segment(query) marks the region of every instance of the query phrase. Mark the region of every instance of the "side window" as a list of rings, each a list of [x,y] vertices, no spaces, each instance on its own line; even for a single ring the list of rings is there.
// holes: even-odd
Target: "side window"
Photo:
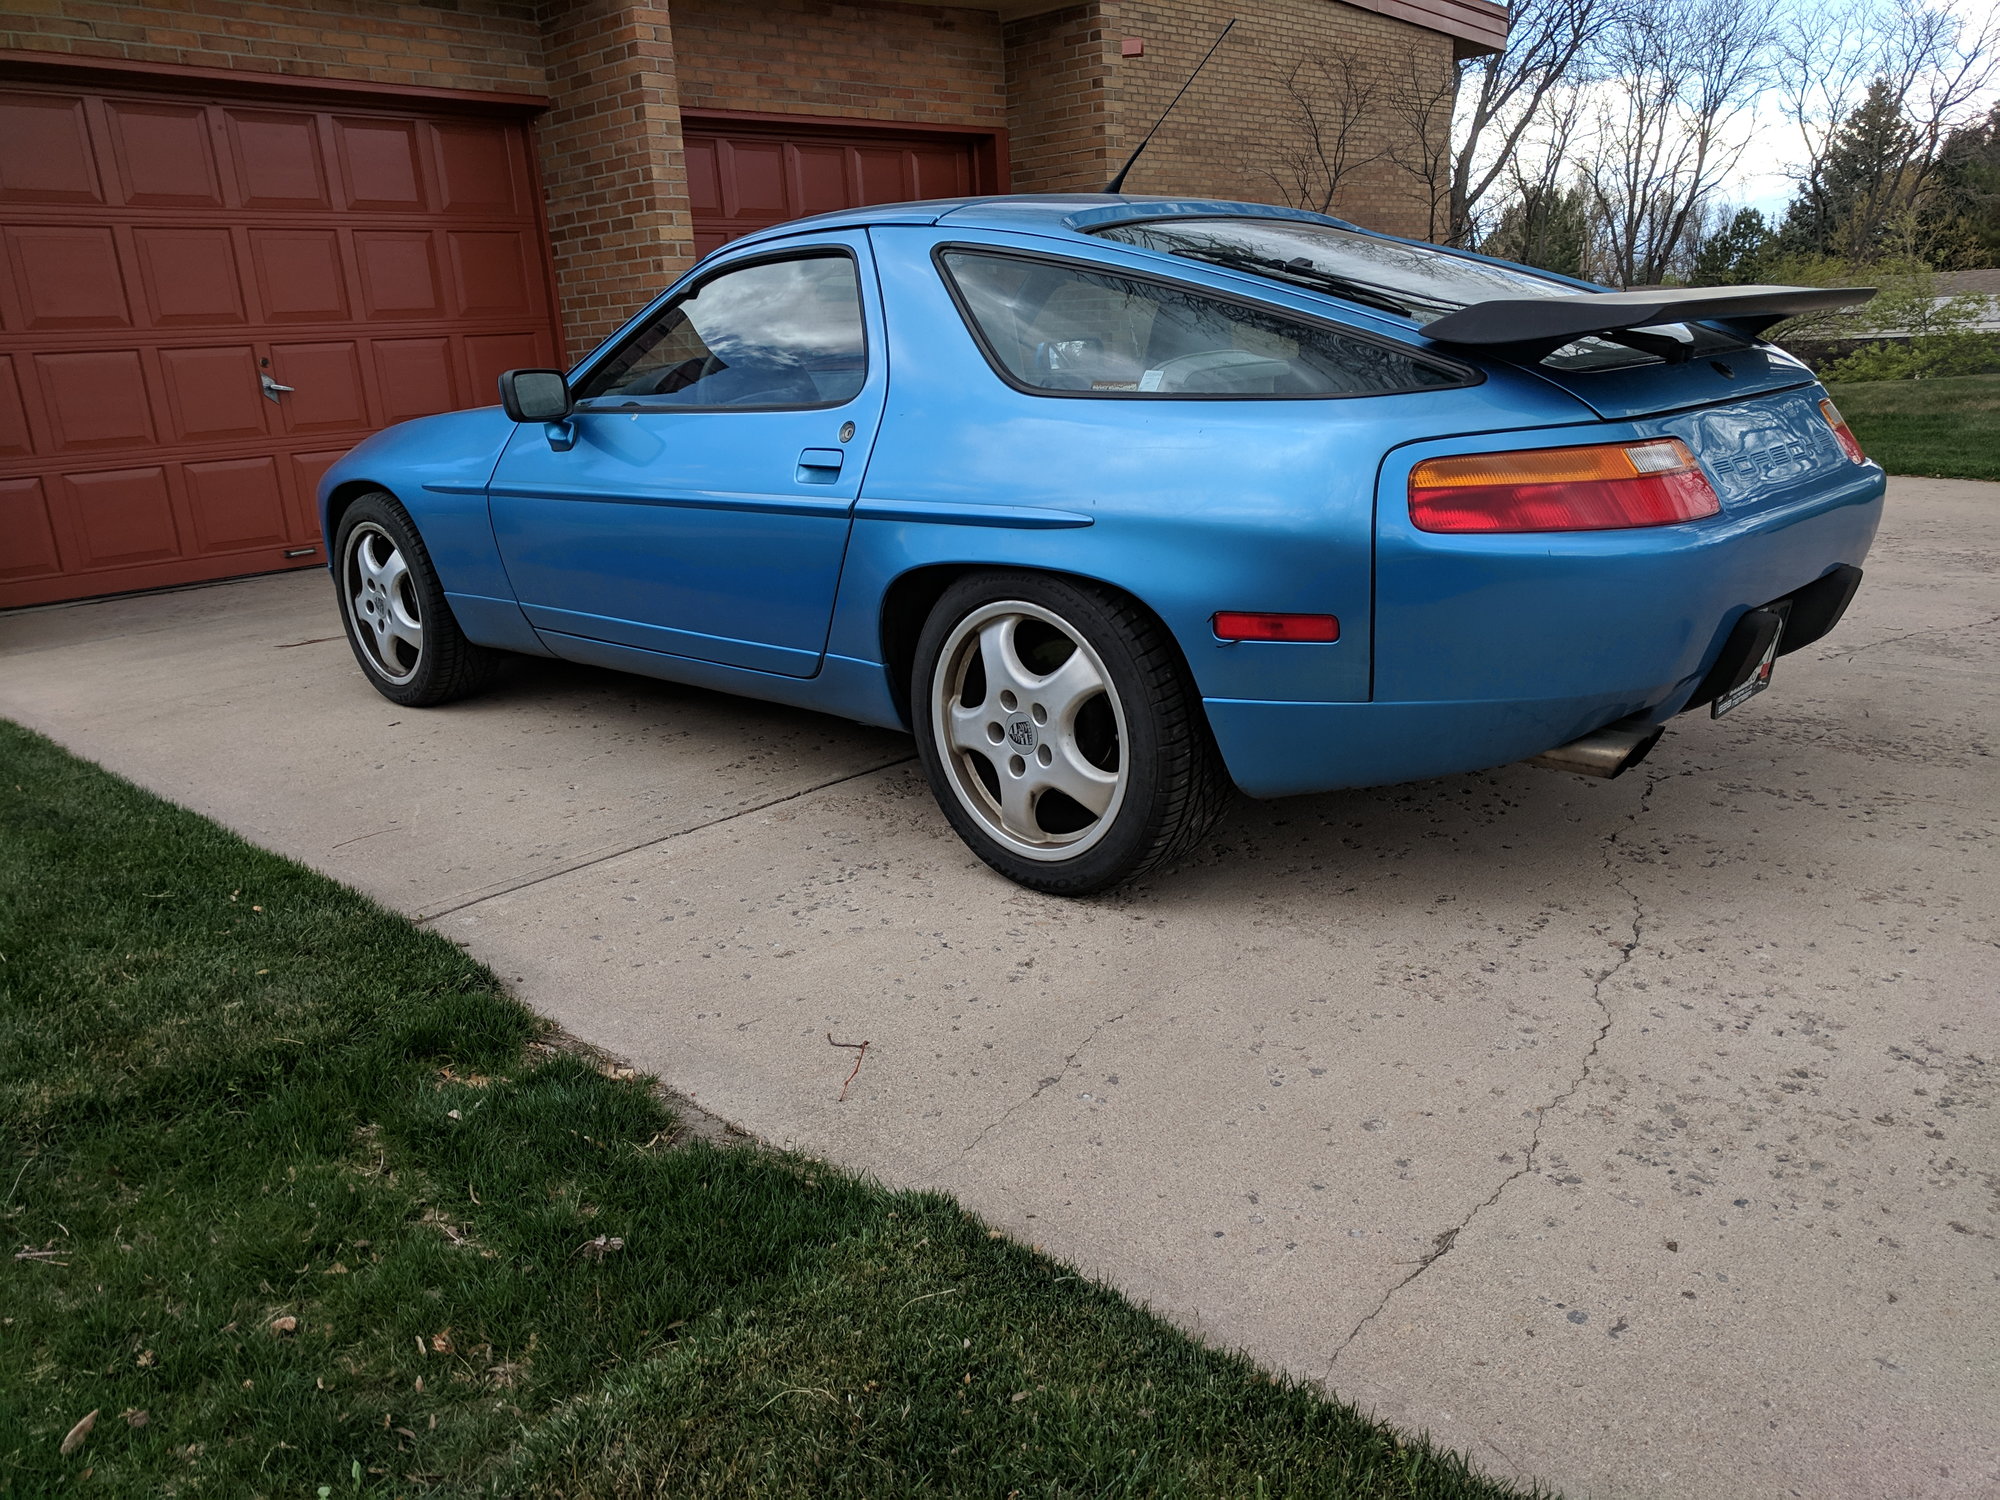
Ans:
[[[992,361],[1017,384],[1040,391],[1159,396],[1346,396],[1380,394],[1465,383],[1465,375],[1376,343],[1175,285],[1014,256],[955,250],[942,255],[949,275]]]
[[[866,379],[866,352],[856,264],[850,257],[836,253],[753,264],[720,274],[673,302],[582,381],[576,399],[614,405],[638,403],[649,409],[696,408],[796,408],[841,405],[859,393]]]

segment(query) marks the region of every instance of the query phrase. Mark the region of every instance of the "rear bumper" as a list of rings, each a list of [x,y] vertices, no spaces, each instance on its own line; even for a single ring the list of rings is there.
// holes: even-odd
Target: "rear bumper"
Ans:
[[[1621,719],[1658,724],[1692,704],[1746,612],[1810,586],[1843,565],[1860,566],[1879,522],[1885,481],[1872,465],[1839,486],[1756,515],[1638,532],[1415,540],[1408,548],[1385,526],[1378,569],[1375,702],[1345,703],[1205,699],[1209,719],[1232,777],[1251,796],[1268,797],[1417,780],[1476,770],[1529,758]]]
[[[1265,798],[1420,780],[1486,768],[1528,758],[1643,708],[1614,693],[1591,697],[1538,700],[1468,700],[1422,703],[1308,703],[1217,699],[1204,700],[1211,727],[1234,781],[1249,796]]]

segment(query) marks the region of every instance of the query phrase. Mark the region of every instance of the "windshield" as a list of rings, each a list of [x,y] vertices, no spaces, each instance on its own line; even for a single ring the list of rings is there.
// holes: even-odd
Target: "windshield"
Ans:
[[[1575,296],[1581,288],[1522,268],[1490,263],[1433,248],[1305,222],[1233,217],[1119,224],[1095,232],[1103,238],[1302,285],[1428,323],[1473,303],[1504,298]],[[1600,369],[1661,362],[1655,350],[1666,341],[1683,346],[1688,356],[1744,347],[1744,341],[1699,325],[1678,324],[1633,331],[1631,344],[1620,334],[1585,337],[1546,355],[1543,364],[1574,370]]]

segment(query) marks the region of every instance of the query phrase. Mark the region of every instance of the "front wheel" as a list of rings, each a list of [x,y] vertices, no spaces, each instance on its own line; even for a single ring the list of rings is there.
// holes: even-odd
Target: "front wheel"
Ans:
[[[994,573],[960,578],[943,595],[920,635],[912,681],[912,717],[922,763],[941,808],[966,843],[992,867],[1024,887],[1080,897],[1110,887],[1184,855],[1211,825],[1227,802],[1230,786],[1185,668],[1166,633],[1131,602],[1106,590],[1046,575]]]
[[[404,508],[391,495],[380,491],[361,496],[342,514],[334,540],[336,588],[345,631],[359,665],[372,685],[387,699],[407,707],[436,706],[467,695],[487,682],[502,655],[468,641],[454,618],[424,543]]]

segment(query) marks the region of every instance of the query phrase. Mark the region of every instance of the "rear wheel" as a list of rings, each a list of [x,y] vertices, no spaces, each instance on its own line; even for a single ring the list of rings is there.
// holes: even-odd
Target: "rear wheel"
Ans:
[[[919,639],[911,698],[920,755],[939,805],[968,845],[991,866],[1023,886],[1056,894],[1085,895],[1120,883],[1183,855],[1211,825],[1228,800],[1229,784],[1184,667],[1164,631],[1132,603],[1108,591],[1042,574],[980,574],[961,579],[939,601]]]
[[[403,507],[389,494],[379,491],[358,498],[343,514],[335,536],[336,586],[345,631],[363,673],[382,696],[407,707],[437,706],[472,693],[488,681],[503,655],[468,641],[456,623],[420,535]]]

